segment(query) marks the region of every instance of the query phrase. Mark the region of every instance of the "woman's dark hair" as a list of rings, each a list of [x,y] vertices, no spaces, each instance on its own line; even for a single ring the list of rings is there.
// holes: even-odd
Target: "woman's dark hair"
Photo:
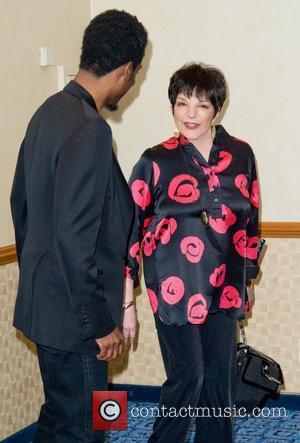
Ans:
[[[195,90],[195,94],[200,98],[205,97],[210,100],[215,110],[215,114],[220,111],[226,98],[226,81],[222,72],[218,69],[202,63],[191,63],[185,65],[174,73],[171,78],[168,90],[168,95],[173,109],[176,102],[177,96],[181,93],[190,98]]]
[[[99,77],[104,75],[112,71],[122,65],[131,61],[134,69],[140,64],[143,58],[147,41],[147,32],[143,25],[138,21],[136,17],[124,11],[120,11],[113,9],[104,12],[93,18],[87,27],[84,33],[80,63],[80,68],[87,70]]]

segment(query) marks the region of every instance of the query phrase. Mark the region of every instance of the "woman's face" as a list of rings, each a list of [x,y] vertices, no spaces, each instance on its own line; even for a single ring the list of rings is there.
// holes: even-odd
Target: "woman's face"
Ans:
[[[215,115],[215,110],[210,100],[205,97],[199,98],[194,94],[189,98],[181,92],[177,97],[175,102],[173,115],[175,124],[178,129],[182,134],[193,142],[199,140],[210,132],[211,125]]]

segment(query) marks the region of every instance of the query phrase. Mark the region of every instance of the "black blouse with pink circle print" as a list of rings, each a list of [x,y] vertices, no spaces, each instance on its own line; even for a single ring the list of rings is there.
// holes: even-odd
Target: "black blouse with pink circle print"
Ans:
[[[237,319],[243,319],[249,306],[246,293],[246,280],[256,277],[259,269],[257,261],[259,188],[253,151],[247,143],[228,134],[222,126],[218,125],[208,161],[207,162],[191,142],[181,134],[145,151],[134,168],[129,183],[135,204],[135,217],[132,229],[126,271],[126,276],[133,279],[135,288],[139,283],[138,275],[141,256],[143,260],[145,281],[152,310],[164,323],[174,325],[204,323],[207,315],[220,310]]]

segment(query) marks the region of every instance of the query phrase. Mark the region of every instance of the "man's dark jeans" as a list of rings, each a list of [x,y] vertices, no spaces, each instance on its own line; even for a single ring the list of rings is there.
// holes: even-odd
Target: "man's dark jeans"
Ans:
[[[100,443],[104,442],[104,432],[92,430],[92,391],[97,390],[107,390],[107,362],[97,360],[95,355],[87,355],[67,352],[43,346],[37,344],[37,350],[40,369],[44,387],[45,403],[41,408],[37,430],[33,443]]]

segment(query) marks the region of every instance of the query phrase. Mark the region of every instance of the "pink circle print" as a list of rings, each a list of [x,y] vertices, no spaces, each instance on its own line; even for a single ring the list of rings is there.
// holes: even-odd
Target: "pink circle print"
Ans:
[[[181,174],[174,177],[169,184],[168,193],[169,198],[177,202],[184,204],[192,203],[196,201],[200,198],[200,191],[198,188],[198,182],[195,178],[190,175],[186,174]]]
[[[253,206],[254,206],[257,208],[259,208],[259,187],[258,180],[254,180],[252,183],[250,196],[250,200]]]
[[[180,134],[178,138],[176,137],[172,137],[165,141],[161,143],[166,149],[171,150],[176,149],[180,144],[185,144],[189,143],[189,139],[188,139],[182,134]]]
[[[233,243],[238,254],[243,257],[246,257],[247,247],[247,238],[246,231],[244,230],[240,230],[236,232],[233,237]]]
[[[152,253],[156,248],[156,246],[154,236],[149,230],[144,237],[141,244],[144,256],[150,256]]]
[[[228,309],[229,308],[238,308],[241,306],[242,302],[239,293],[235,287],[228,285],[229,286],[225,286],[222,292],[220,300],[220,308]]]
[[[213,287],[220,287],[224,283],[226,272],[226,264],[223,264],[219,267],[215,268],[214,272],[210,275],[209,279],[210,283]]]
[[[199,263],[202,257],[204,250],[204,244],[201,239],[195,236],[187,236],[181,241],[180,246],[181,251],[188,261],[192,263]]]
[[[246,233],[246,230],[240,230],[235,233],[233,237],[233,241],[235,248],[239,255],[240,255],[245,258],[246,257],[253,260],[257,259],[257,249],[259,238],[258,236],[248,237]]]
[[[149,226],[152,220],[153,216],[146,218],[145,219],[143,225],[143,236],[145,236],[147,231],[147,229]]]
[[[179,145],[179,139],[175,137],[172,137],[167,140],[161,143],[166,149],[171,150],[176,149]]]
[[[174,276],[171,276],[162,282],[161,287],[161,291],[163,299],[169,304],[173,305],[179,302],[183,296],[185,291],[185,289],[183,281],[178,277]]]
[[[226,151],[220,151],[219,156],[219,161],[217,165],[215,166],[214,167],[214,172],[218,174],[228,168],[232,160],[232,154]]]
[[[203,295],[199,293],[192,296],[190,298],[188,302],[188,321],[193,324],[203,324],[205,321],[206,317],[208,313],[207,308],[207,303]]]
[[[236,216],[232,211],[230,208],[223,204],[221,205],[222,209],[222,218],[215,218],[209,217],[209,223],[212,228],[217,232],[221,234],[225,234],[230,227],[231,226],[236,223]]]
[[[175,219],[173,218],[167,219],[169,218],[163,218],[159,223],[156,228],[155,233],[155,238],[156,240],[160,240],[162,244],[167,244],[170,240],[171,236],[175,231],[177,228],[177,223]]]
[[[208,181],[209,191],[212,192],[217,188],[220,187],[220,183],[219,179],[215,173],[214,169],[214,165],[212,168],[203,166],[201,164],[201,167]]]
[[[140,263],[140,259],[139,254],[140,250],[140,246],[139,242],[135,242],[131,247],[129,251],[131,257],[135,259],[138,262],[136,263]]]
[[[142,208],[143,210],[150,204],[151,200],[151,195],[150,190],[148,185],[145,181],[138,179],[132,183],[131,189],[133,198],[136,204]]]
[[[239,189],[241,193],[244,197],[249,198],[249,192],[247,186],[247,182],[248,182],[247,178],[244,174],[240,174],[236,176],[235,181],[235,186]]]
[[[147,292],[151,307],[153,313],[155,314],[157,312],[158,306],[158,300],[156,294],[152,289],[148,288],[147,287]]]
[[[247,235],[247,244],[246,253],[246,257],[253,260],[257,259],[258,252],[257,249],[259,238],[258,236],[248,237]]]

